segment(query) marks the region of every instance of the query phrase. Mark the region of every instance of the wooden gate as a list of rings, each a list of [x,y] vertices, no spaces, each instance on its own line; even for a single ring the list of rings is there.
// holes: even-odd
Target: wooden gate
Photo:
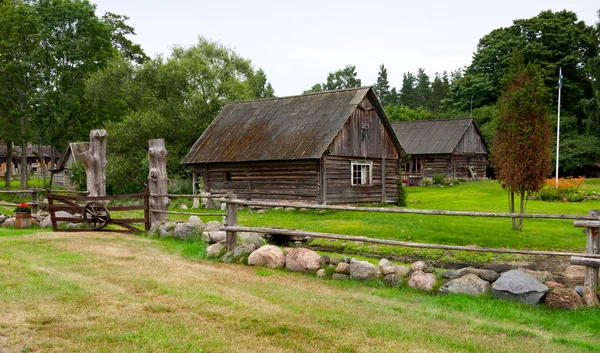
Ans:
[[[93,231],[99,231],[103,230],[112,232],[133,233],[140,233],[150,230],[148,194],[146,188],[143,193],[106,196],[70,196],[54,194],[48,189],[47,196],[53,231],[59,231],[58,226],[58,222],[80,223],[86,223],[90,228],[72,228],[60,229],[60,231],[72,232]],[[115,218],[111,217],[111,212],[118,211],[130,211],[133,210],[144,210],[144,218]],[[112,200],[127,199],[138,198],[143,201],[141,205],[133,206],[106,206],[107,202]],[[59,211],[64,211],[72,214],[79,213],[82,217],[57,217],[55,213]],[[110,224],[119,226],[126,229],[105,229]],[[137,228],[132,225],[136,223],[144,223],[144,229]]]

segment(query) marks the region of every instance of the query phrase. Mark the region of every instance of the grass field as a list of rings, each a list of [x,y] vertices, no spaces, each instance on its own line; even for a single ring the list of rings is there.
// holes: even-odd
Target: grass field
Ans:
[[[410,290],[384,288],[378,283],[363,284],[352,281],[321,280],[316,277],[244,266],[215,263],[204,260],[203,244],[196,242],[181,242],[107,233],[46,233],[28,234],[0,228],[0,352],[331,352],[600,352],[600,309],[583,309],[573,312],[555,311],[539,306],[531,307],[504,301],[462,296],[436,296]]]

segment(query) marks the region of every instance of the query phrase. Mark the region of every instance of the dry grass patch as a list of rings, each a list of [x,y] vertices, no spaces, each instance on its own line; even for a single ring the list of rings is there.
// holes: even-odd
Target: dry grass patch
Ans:
[[[486,306],[485,299],[466,298],[452,301],[412,291],[372,287],[352,282],[334,282],[285,272],[187,259],[165,249],[161,241],[132,236],[107,233],[51,233],[22,237],[5,237],[0,239],[0,352],[110,352],[393,352],[456,352],[557,352],[600,347],[600,340],[587,332],[587,327],[574,327],[570,333],[561,332],[562,327],[546,327],[547,323],[514,320],[512,314],[504,316],[492,311],[522,308],[509,302]],[[527,317],[535,317],[537,309],[524,308]],[[599,312],[583,311],[583,316]]]

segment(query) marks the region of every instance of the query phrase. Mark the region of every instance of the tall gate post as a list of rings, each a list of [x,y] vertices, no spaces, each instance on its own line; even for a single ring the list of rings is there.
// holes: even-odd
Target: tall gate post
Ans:
[[[106,130],[97,129],[97,130],[90,130],[90,145],[89,150],[81,154],[82,162],[84,165],[86,173],[86,186],[90,196],[106,196],[106,184],[105,169],[107,164],[106,153],[106,142],[107,134]]]
[[[237,205],[232,203],[227,203],[226,215],[225,224],[227,226],[237,226]],[[231,231],[226,231],[226,239],[227,247],[228,251],[232,251],[237,243],[237,232]],[[228,192],[227,197],[228,200],[233,200],[237,198],[236,194],[232,192]]]
[[[149,202],[150,206],[150,226],[153,228],[158,226],[162,220],[167,219],[167,214],[162,212],[167,212],[170,201],[167,196],[168,192],[166,164],[167,151],[165,147],[164,139],[153,139],[149,141],[148,157],[149,159],[149,168],[148,183],[150,194]]]

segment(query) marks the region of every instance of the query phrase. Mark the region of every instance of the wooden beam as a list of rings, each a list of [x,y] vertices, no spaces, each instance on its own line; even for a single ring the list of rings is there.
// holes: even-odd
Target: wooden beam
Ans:
[[[592,258],[577,256],[572,256],[570,262],[573,265],[587,266],[594,267],[600,267],[600,259],[596,259]]]
[[[386,202],[386,161],[385,157],[381,157],[381,178],[382,182],[381,191],[381,202],[384,203]]]
[[[325,205],[327,204],[327,176],[326,159],[326,155],[323,155],[321,159],[320,159],[321,181],[321,203]]]

